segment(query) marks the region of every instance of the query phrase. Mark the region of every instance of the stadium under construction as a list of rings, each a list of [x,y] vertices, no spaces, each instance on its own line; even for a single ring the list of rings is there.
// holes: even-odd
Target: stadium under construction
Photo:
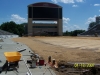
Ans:
[[[62,7],[56,4],[45,2],[39,2],[37,3],[36,3],[28,5],[28,19],[27,32],[28,36],[45,35],[55,35],[62,36],[63,35],[62,24]],[[54,21],[55,22],[56,20],[56,23],[48,23],[50,24],[46,23],[37,23],[32,21],[43,21],[41,22],[46,21],[46,22],[49,21]]]
[[[0,30],[0,38],[15,38],[20,36],[17,35],[12,33],[2,30]]]
[[[84,32],[80,34],[77,35],[79,36],[98,36],[99,38],[100,34],[100,16],[97,16],[96,19],[96,24],[85,32]]]

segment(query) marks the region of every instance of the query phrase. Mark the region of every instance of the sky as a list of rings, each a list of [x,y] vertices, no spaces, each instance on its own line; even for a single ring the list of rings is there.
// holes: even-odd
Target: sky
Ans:
[[[100,0],[42,0],[42,2],[49,2],[60,5],[61,7],[62,5],[63,11],[63,32],[68,31],[72,31],[78,29],[87,30],[88,27],[90,22],[95,22],[95,17],[100,15]],[[30,3],[31,4],[38,2],[41,2],[41,0],[0,0],[0,24],[4,23],[5,22],[13,21],[19,24],[22,23],[28,22],[27,21],[28,16],[27,13],[28,15],[27,7]]]

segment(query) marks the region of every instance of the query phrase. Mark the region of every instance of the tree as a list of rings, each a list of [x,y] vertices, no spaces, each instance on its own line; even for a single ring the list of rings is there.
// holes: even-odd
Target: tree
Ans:
[[[21,25],[17,25],[17,28],[19,32],[19,35],[22,36],[24,34],[25,30],[24,29],[24,25],[20,24]]]
[[[72,37],[73,36],[78,36],[76,35],[84,32],[85,32],[85,30],[74,30],[73,33]]]
[[[20,36],[22,36],[22,35],[24,32],[24,25],[22,24],[16,24],[15,22],[11,21],[10,22],[6,22],[2,24],[1,23],[0,29],[10,32],[16,34]]]
[[[65,36],[69,36],[71,34],[67,31],[62,34]]]
[[[62,34],[65,36],[78,36],[76,35],[84,32],[86,31],[84,30],[73,30],[75,31],[71,31],[69,32],[67,31]]]
[[[27,27],[28,23],[24,23],[20,24],[24,27],[24,34],[27,34]]]
[[[88,30],[97,24],[95,23],[97,22],[91,22],[89,25]]]

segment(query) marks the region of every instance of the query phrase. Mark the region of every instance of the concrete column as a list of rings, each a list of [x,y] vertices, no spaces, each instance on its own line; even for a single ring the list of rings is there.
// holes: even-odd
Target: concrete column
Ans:
[[[57,23],[58,21],[58,35],[61,36],[63,35],[63,28],[62,19],[58,19]]]
[[[33,30],[31,29],[33,29],[32,25],[33,27],[32,22],[32,18],[28,18],[28,36],[32,36],[33,34]]]

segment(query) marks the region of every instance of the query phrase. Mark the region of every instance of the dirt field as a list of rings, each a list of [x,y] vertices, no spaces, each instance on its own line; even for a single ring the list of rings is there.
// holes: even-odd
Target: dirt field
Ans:
[[[100,63],[100,38],[98,37],[23,37],[19,38],[14,38],[13,40],[17,42],[21,42],[25,44],[30,47],[30,48],[41,56],[45,59],[47,60],[48,56],[53,56],[51,57],[57,60],[57,61],[60,60],[65,60],[69,62],[78,62],[76,61],[83,62],[98,63]]]

